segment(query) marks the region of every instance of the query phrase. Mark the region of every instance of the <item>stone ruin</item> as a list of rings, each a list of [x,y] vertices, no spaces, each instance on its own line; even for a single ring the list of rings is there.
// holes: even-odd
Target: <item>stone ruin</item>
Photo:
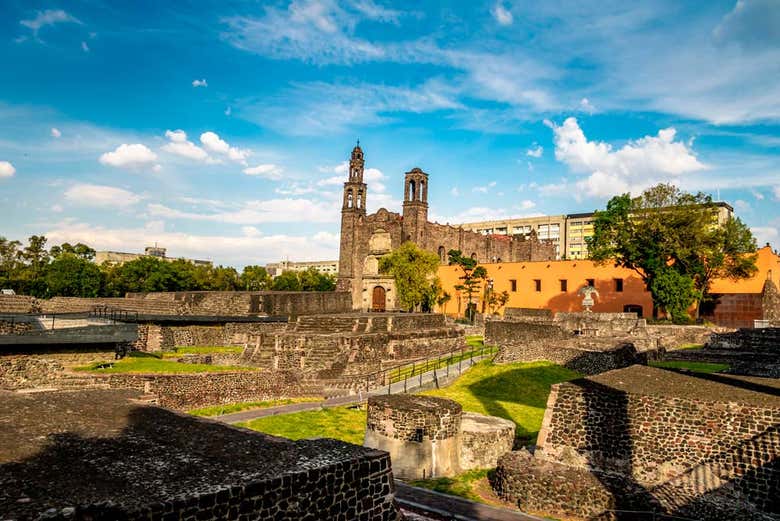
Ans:
[[[401,519],[394,497],[394,485],[390,459],[384,452],[329,439],[292,441],[136,403],[134,391],[96,390],[88,391],[24,394],[0,391],[0,478],[0,518],[18,520],[97,521],[269,519],[293,521],[310,520],[340,520],[393,521]]]
[[[664,360],[674,360],[726,364],[730,367],[725,372],[735,374],[776,378],[780,378],[780,327],[768,327],[770,328],[742,329],[731,332],[713,334],[709,342],[701,349],[693,350],[689,349],[669,352],[664,355]]]
[[[597,313],[589,312],[552,314],[549,310],[526,310],[509,308],[503,320],[488,320],[485,325],[485,345],[496,345],[500,348],[495,360],[499,363],[542,361],[549,361],[584,374],[594,374],[639,363],[646,363],[649,358],[656,358],[666,349],[686,343],[702,342],[713,332],[710,328],[695,326],[648,326],[645,319],[640,318],[634,313]]]
[[[367,424],[364,446],[378,449],[388,452],[393,463],[394,474],[399,478],[408,480],[452,476],[468,470],[494,467],[499,457],[513,447],[515,435],[515,426],[513,422],[500,418],[464,412],[457,402],[447,399],[416,395],[399,394],[370,397],[368,401]]]
[[[536,449],[511,452],[501,458],[491,483],[499,496],[526,511],[559,516],[576,516],[591,519],[636,519],[637,514],[625,511],[654,512],[705,520],[768,520],[780,517],[780,431],[780,384],[779,380],[718,375],[690,375],[638,365],[552,386]]]
[[[419,313],[353,313],[345,314],[300,316],[283,330],[250,335],[241,363],[277,370],[294,370],[299,371],[333,389],[365,389],[367,374],[377,379],[367,382],[371,386],[385,385],[385,375],[380,373],[382,369],[413,360],[463,348],[466,341],[460,329],[447,324],[443,315]]]

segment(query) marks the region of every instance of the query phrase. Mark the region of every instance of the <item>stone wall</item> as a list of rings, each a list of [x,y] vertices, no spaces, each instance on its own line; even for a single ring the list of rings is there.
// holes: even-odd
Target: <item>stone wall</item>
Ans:
[[[97,383],[106,383],[112,388],[123,388],[134,389],[155,395],[158,403],[163,406],[174,409],[185,410],[208,406],[249,401],[260,401],[303,396],[322,396],[322,387],[315,384],[303,383],[298,374],[291,371],[232,371],[215,373],[153,374],[123,374],[93,375]]]
[[[545,502],[552,512],[569,512],[567,505],[579,505],[577,515],[592,515],[594,510],[611,505],[649,510],[656,508],[669,513],[701,519],[760,519],[760,513],[780,514],[775,498],[780,484],[780,384],[776,380],[730,377],[697,378],[655,368],[633,366],[629,368],[553,386],[537,444],[533,465],[519,469],[516,455],[501,461],[496,487],[501,494],[524,507]],[[546,482],[560,481],[573,488],[562,498],[557,490],[544,491],[525,476],[547,465]],[[571,472],[579,476],[586,470],[601,483],[601,492],[592,478],[580,488],[568,482]],[[562,474],[556,464],[568,468]],[[613,498],[606,502],[604,490]]]
[[[394,474],[401,479],[424,479],[434,477],[451,476],[460,472],[459,457],[462,408],[458,403],[451,400],[424,396],[399,394],[393,395],[372,396],[368,399],[367,422],[364,445],[389,452],[393,465]]]
[[[19,314],[36,313],[40,312],[40,305],[39,300],[31,296],[19,295],[6,295],[0,294],[0,314]]]
[[[763,314],[762,319],[775,323],[780,327],[780,291],[775,283],[771,279],[767,279],[765,282],[762,293],[762,310]]]
[[[28,321],[8,320],[0,319],[0,335],[14,335],[21,334],[34,330],[33,324]]]
[[[149,352],[164,351],[170,351],[177,347],[200,346],[244,346],[251,337],[262,334],[270,334],[284,329],[288,325],[283,322],[228,322],[223,324],[213,325],[200,325],[164,326],[149,323],[145,324],[139,324],[138,333],[138,340],[134,345],[136,350]]]
[[[45,519],[57,521],[226,520],[272,519],[282,521],[323,520],[401,521],[394,499],[394,481],[388,454],[335,440],[324,439],[292,441],[131,402],[133,392],[113,390],[63,393],[0,393],[4,424],[0,432],[0,507],[4,519]],[[30,421],[44,416],[50,421]]]
[[[511,450],[514,446],[516,425],[511,421],[492,416],[487,416],[474,413],[464,412],[462,416],[461,427],[461,437],[460,466],[463,471],[475,469],[495,468],[500,457]]]

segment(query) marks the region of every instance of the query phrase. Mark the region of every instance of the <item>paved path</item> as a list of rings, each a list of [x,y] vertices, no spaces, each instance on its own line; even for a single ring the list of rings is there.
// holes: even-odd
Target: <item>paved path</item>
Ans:
[[[306,402],[261,409],[250,410],[212,417],[211,419],[222,422],[232,424],[249,421],[254,419],[281,414],[287,414],[330,407],[347,406],[362,403],[371,395],[396,394],[415,391],[426,388],[435,387],[441,382],[457,377],[476,363],[490,356],[485,356],[466,359],[446,367],[418,375],[403,381],[386,386],[373,389],[367,393],[363,392],[357,394],[338,397],[329,399],[319,402]]]
[[[396,481],[396,498],[401,508],[424,515],[428,515],[433,519],[465,521],[543,521],[543,518],[529,515],[513,510],[491,506],[421,488],[415,487]]]

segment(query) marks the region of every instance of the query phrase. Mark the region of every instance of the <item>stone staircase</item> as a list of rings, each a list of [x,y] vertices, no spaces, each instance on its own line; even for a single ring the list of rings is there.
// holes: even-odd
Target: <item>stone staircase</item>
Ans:
[[[292,330],[297,333],[312,334],[332,334],[360,332],[364,331],[368,321],[368,317],[328,315],[310,315],[299,317]]]
[[[36,313],[40,311],[40,305],[37,299],[33,297],[21,295],[0,295],[0,314],[25,314]]]

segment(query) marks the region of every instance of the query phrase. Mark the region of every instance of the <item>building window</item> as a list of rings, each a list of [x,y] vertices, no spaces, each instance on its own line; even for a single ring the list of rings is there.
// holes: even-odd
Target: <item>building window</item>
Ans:
[[[593,279],[586,279],[586,285],[588,286],[595,287],[595,280]]]
[[[513,279],[510,280],[511,290],[512,292],[516,292],[517,290],[517,280]]]
[[[563,292],[567,292],[568,288],[567,280],[566,279],[562,279],[558,282],[560,282],[560,291]]]
[[[542,290],[542,281],[539,279],[534,279],[535,289],[536,292],[541,292]]]
[[[617,278],[614,281],[615,291],[618,292],[623,292],[623,279]]]

